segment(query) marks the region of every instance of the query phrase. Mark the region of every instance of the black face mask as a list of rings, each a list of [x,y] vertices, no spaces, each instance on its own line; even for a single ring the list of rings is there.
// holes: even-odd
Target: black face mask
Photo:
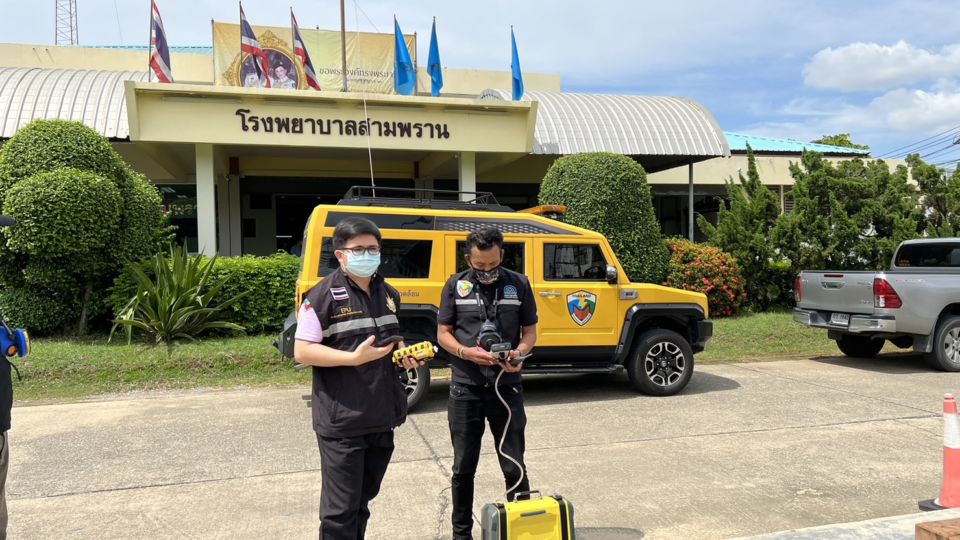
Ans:
[[[474,268],[473,269],[474,274],[478,282],[483,285],[489,285],[497,281],[500,275],[500,265],[490,270],[485,271]]]

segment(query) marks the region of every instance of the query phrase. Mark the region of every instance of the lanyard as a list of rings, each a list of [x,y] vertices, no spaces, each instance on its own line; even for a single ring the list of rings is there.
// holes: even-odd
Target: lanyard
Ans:
[[[478,306],[483,313],[486,319],[496,321],[498,313],[499,301],[499,286],[495,290],[495,294],[493,306],[493,317],[490,317],[489,312],[486,308],[485,303],[483,300],[479,285],[478,284],[475,294]]]

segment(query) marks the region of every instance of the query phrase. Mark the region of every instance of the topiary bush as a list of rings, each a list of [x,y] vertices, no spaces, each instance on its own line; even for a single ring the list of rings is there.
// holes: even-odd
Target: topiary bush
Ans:
[[[225,320],[240,325],[249,333],[259,333],[281,329],[285,319],[294,308],[294,294],[297,277],[302,260],[296,256],[280,253],[267,257],[247,256],[217,259],[211,274],[211,283],[223,283],[222,287],[213,299],[214,303],[219,304],[240,294],[245,293],[236,303],[228,306],[220,316]],[[131,272],[125,272],[116,279],[107,302],[114,314],[118,314],[136,292],[137,284]],[[152,278],[150,263],[141,262],[135,266]]]
[[[62,120],[37,120],[23,127],[3,146],[3,165],[0,169],[0,199],[3,199],[3,190],[26,178],[42,172],[47,172],[60,168],[71,168],[94,173],[113,179],[120,178],[125,168],[124,163],[105,138],[82,123]]]
[[[100,321],[107,312],[105,300],[107,289],[126,263],[149,257],[159,250],[164,230],[160,196],[157,190],[125,164],[106,139],[81,123],[56,120],[38,120],[20,129],[0,150],[0,212],[17,220],[16,227],[0,229],[0,261],[5,267],[0,273],[0,312],[14,324],[28,327],[35,335],[71,331],[85,333],[90,323]]]
[[[650,191],[643,168],[633,160],[625,156],[609,153],[585,153],[562,157],[554,162],[541,184],[539,196],[540,204],[558,204],[567,206],[566,221],[573,225],[596,231],[606,236],[631,281],[659,283],[663,280],[670,255],[663,243],[659,225],[652,206]]]
[[[672,254],[667,277],[663,285],[680,289],[700,292],[707,295],[711,317],[724,317],[736,315],[740,313],[747,299],[739,266],[734,258],[715,247],[690,242],[686,240],[673,238],[665,241],[666,246]]]

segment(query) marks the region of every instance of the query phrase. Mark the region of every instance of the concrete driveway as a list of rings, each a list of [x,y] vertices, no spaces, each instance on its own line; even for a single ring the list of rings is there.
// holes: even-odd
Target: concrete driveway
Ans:
[[[528,465],[534,488],[562,494],[575,504],[579,538],[726,538],[916,512],[918,500],[935,496],[939,490],[942,444],[942,393],[960,391],[960,375],[929,371],[919,358],[898,356],[868,361],[840,359],[797,360],[699,367],[684,394],[664,399],[635,394],[624,377],[571,376],[530,378],[526,381]],[[247,389],[130,395],[100,401],[15,408],[11,443],[11,469],[8,487],[11,539],[99,538],[316,538],[320,461],[303,396],[308,385],[301,388]],[[380,497],[374,502],[368,538],[449,538],[449,474],[452,451],[446,425],[446,384],[436,380],[426,401],[397,432],[397,449]],[[503,486],[489,433],[478,476],[477,503],[501,499]]]

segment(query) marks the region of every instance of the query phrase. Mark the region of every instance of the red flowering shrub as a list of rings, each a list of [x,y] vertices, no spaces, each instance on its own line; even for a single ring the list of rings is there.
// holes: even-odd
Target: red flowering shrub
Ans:
[[[703,244],[696,244],[683,239],[672,238],[665,240],[671,254],[667,277],[664,286],[704,293],[707,297],[711,317],[723,317],[739,314],[746,300],[740,267],[733,257],[717,248]]]

